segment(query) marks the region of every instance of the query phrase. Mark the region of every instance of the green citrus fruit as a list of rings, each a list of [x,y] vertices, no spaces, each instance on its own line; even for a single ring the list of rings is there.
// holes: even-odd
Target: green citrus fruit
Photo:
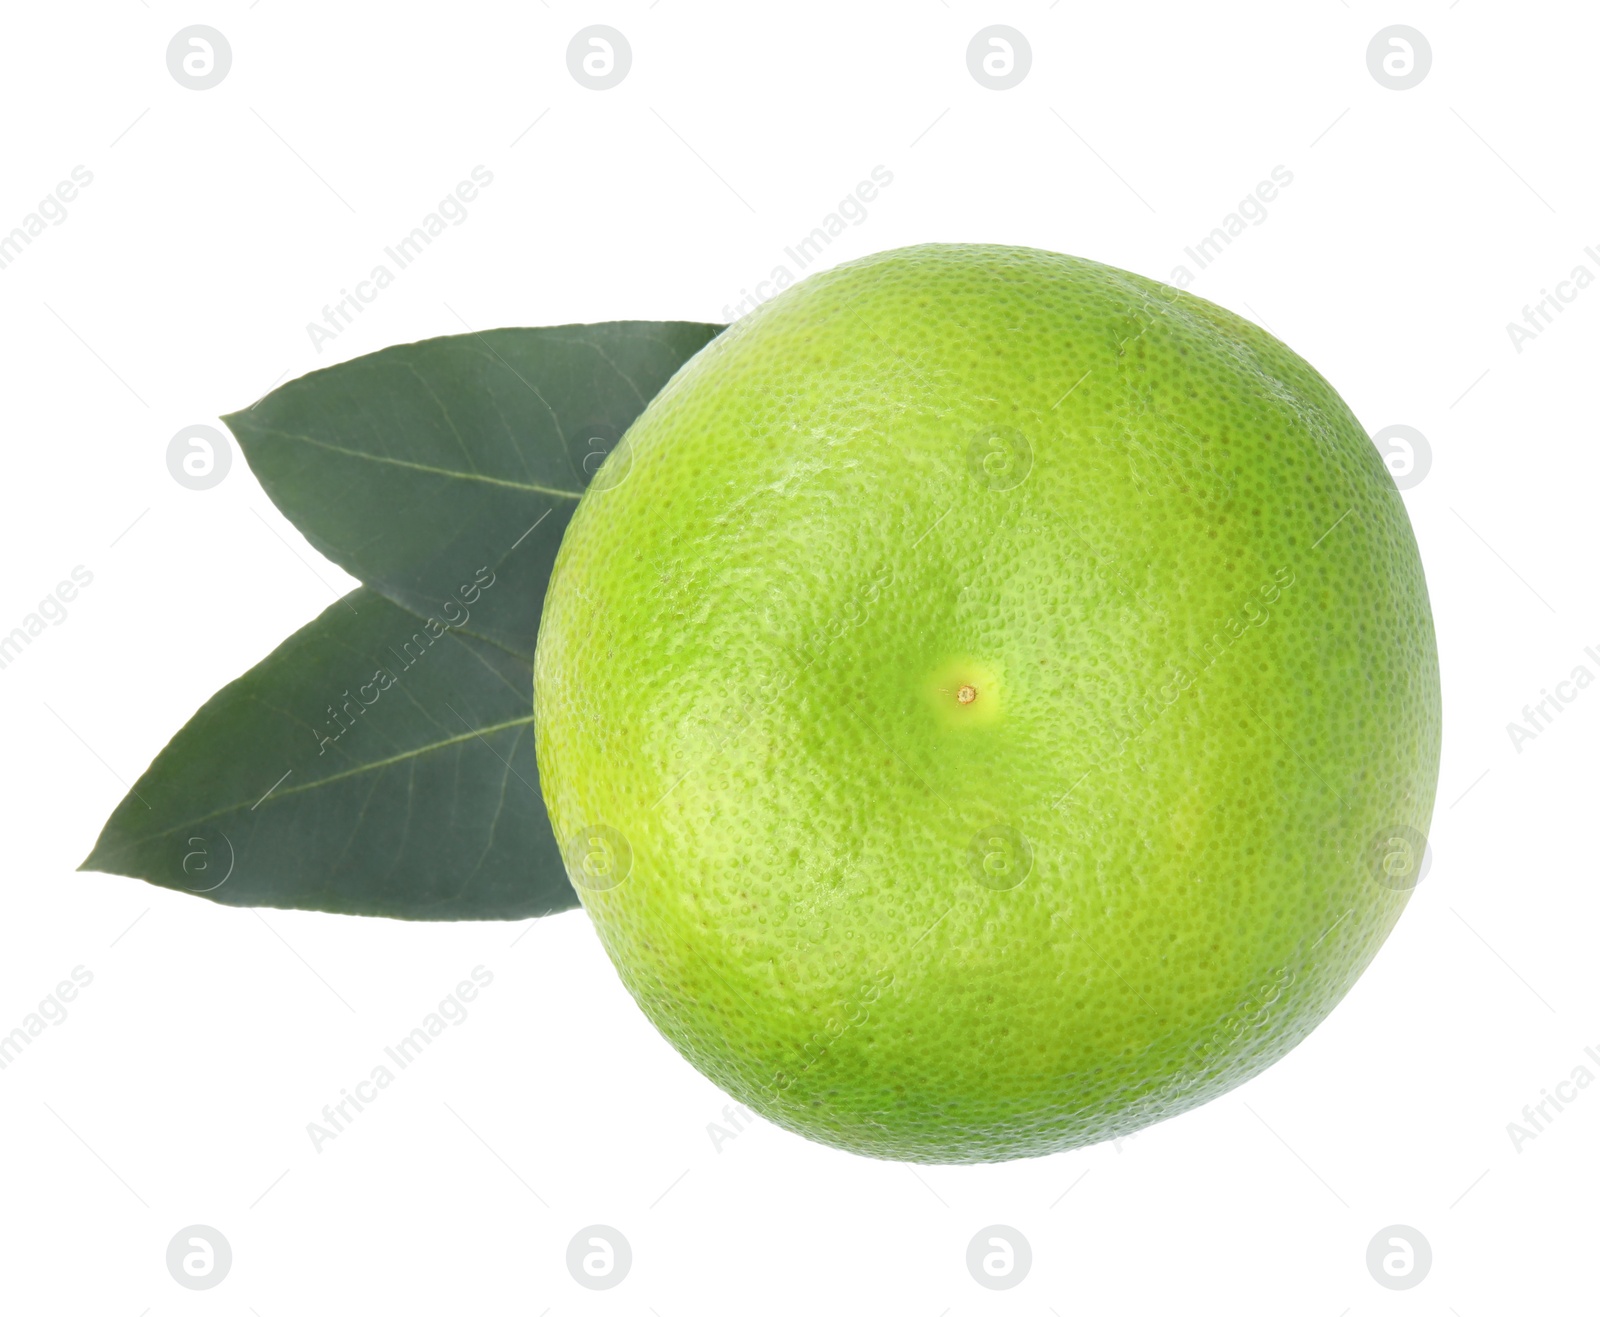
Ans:
[[[1440,721],[1436,652],[1423,572],[1405,511],[1386,467],[1347,407],[1313,368],[1262,330],[1200,299],[1107,266],[1024,248],[927,245],[874,256],[807,279],[734,325],[687,364],[642,414],[579,507],[560,551],[541,624],[534,679],[538,758],[548,805],[571,877],[624,983],[662,1033],[711,1080],[779,1125],[860,1154],[932,1162],[985,1161],[1047,1153],[1121,1134],[1202,1103],[1260,1071],[1303,1039],[1352,985],[1398,918],[1420,870],[1436,782]]]

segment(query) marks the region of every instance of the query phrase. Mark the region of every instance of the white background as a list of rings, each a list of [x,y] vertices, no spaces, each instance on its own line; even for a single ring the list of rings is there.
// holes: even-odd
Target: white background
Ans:
[[[94,582],[0,677],[8,880],[0,935],[0,1033],[15,1027],[79,964],[94,981],[0,1077],[0,1309],[33,1314],[655,1313],[977,1313],[1480,1314],[1593,1311],[1600,1084],[1516,1147],[1506,1126],[1600,1050],[1592,687],[1519,751],[1506,727],[1600,645],[1594,590],[1595,385],[1600,289],[1587,289],[1520,352],[1505,328],[1600,244],[1593,15],[1580,6],[1320,0],[1303,4],[867,3],[715,7],[686,1],[451,5],[119,0],[102,4],[7,6],[0,49],[1,233],[82,164],[94,181],[0,276],[6,474],[0,494],[0,633],[81,563]],[[707,1130],[727,1101],[658,1038],[621,988],[581,911],[531,925],[435,925],[229,909],[124,878],[73,872],[126,787],[199,704],[351,585],[277,514],[242,460],[209,492],[179,487],[164,460],[173,433],[249,403],[281,379],[401,341],[495,326],[629,318],[719,319],[878,164],[894,177],[825,263],[925,240],[1019,243],[1084,255],[1165,280],[1189,264],[1194,291],[1265,324],[1327,374],[1369,430],[1411,424],[1431,441],[1432,469],[1405,496],[1427,567],[1439,637],[1446,723],[1430,870],[1389,944],[1341,1007],[1293,1054],[1240,1091],[1117,1145],[995,1167],[917,1168],[849,1157],[756,1122],[717,1147]],[[469,1016],[319,1153],[307,1125],[478,964],[495,975]],[[495,179],[454,227],[320,355],[305,328],[478,164]],[[567,1241],[593,1221],[622,1230],[635,1257],[622,1285],[593,1294],[567,1273]],[[967,1273],[967,1241],[992,1222],[1023,1231],[1035,1258],[1021,1286],[992,1294]],[[221,1230],[235,1257],[221,1286],[194,1294],[168,1276],[167,1241],[194,1222]],[[634,66],[613,91],[582,88],[566,69],[567,42],[592,22],[624,32]],[[1416,1289],[1391,1293],[1368,1274],[1368,1240],[1398,1222],[1431,1241],[1433,1270]],[[991,22],[1023,32],[1034,62],[1019,87],[994,92],[968,74],[967,42]],[[223,31],[234,60],[220,86],[194,92],[167,71],[168,41],[193,22]],[[1367,70],[1368,41],[1395,22],[1425,33],[1434,63],[1418,87],[1390,91]],[[1202,272],[1184,255],[1280,164],[1294,175],[1266,215]]]

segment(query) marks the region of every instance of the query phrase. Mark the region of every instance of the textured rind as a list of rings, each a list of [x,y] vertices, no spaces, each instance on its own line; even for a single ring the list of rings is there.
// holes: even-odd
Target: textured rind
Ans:
[[[1374,864],[1373,848],[1404,829],[1427,832],[1441,739],[1437,660],[1423,571],[1401,498],[1361,427],[1322,376],[1266,332],[1201,299],[1096,263],[1028,249],[931,245],[884,253],[809,278],[729,329],[682,369],[629,431],[629,468],[587,493],[560,548],[534,665],[537,751],[548,807],[580,894],[623,981],[662,1033],[711,1080],[783,1127],[859,1154],[928,1162],[990,1161],[1055,1152],[1125,1133],[1213,1098],[1281,1058],[1337,1004],[1395,924],[1409,893]],[[601,824],[625,840],[616,887],[585,888],[582,839]],[[984,851],[1023,856],[1027,877],[1005,890],[981,881]],[[979,690],[971,704],[952,702],[956,682]]]

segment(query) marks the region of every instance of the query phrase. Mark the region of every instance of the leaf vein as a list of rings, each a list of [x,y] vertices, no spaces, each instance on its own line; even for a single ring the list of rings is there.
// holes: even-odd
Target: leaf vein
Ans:
[[[409,460],[352,449],[320,440],[305,434],[264,426],[258,428],[260,433],[268,433],[304,443],[346,456],[385,465],[390,465],[451,479],[482,483],[577,501],[581,496],[581,492],[525,482],[514,481],[475,472],[455,471]]]

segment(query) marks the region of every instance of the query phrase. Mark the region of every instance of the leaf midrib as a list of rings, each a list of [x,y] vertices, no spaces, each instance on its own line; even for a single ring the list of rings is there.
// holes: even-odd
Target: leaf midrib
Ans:
[[[581,498],[581,492],[510,480],[474,472],[458,471],[403,459],[348,448],[321,440],[312,436],[252,422],[252,427],[261,435],[273,435],[300,442],[353,458],[417,471],[449,479],[471,481],[577,501]]]
[[[534,720],[531,714],[525,717],[475,729],[395,755],[278,792],[270,793],[275,801],[392,765],[487,734],[531,724]],[[144,834],[114,851],[108,852],[108,857],[128,853],[138,846],[238,811],[250,802],[241,800],[204,815],[182,821],[162,831]]]

